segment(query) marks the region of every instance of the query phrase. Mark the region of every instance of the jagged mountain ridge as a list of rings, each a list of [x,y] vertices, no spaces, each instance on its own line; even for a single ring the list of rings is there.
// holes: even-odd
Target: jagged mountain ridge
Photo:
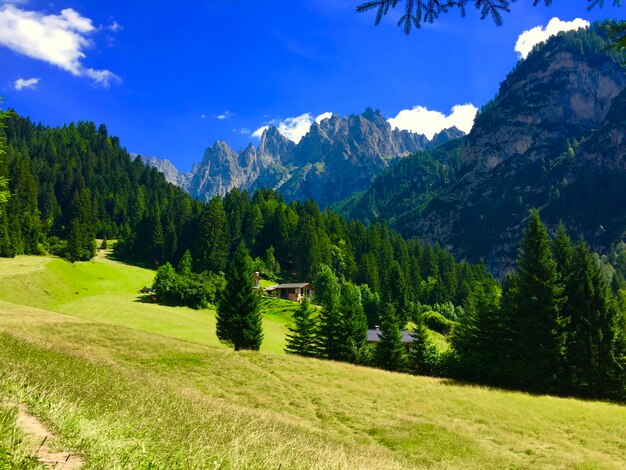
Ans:
[[[442,244],[459,257],[473,261],[484,261],[491,270],[502,275],[513,268],[520,236],[530,207],[539,208],[543,219],[553,228],[561,219],[574,236],[583,235],[599,251],[604,251],[621,238],[626,230],[626,173],[624,123],[626,112],[626,70],[620,63],[621,59],[607,52],[608,43],[601,25],[595,25],[588,29],[559,34],[537,48],[511,72],[501,86],[497,97],[481,110],[469,135],[465,137],[462,148],[453,149],[460,155],[460,164],[455,177],[432,193],[407,193],[414,175],[404,174],[392,179],[393,169],[383,172],[374,185],[348,207],[368,207],[369,214],[361,212],[357,217],[374,219],[381,213],[404,235]],[[384,193],[385,197],[381,204],[377,196]],[[381,185],[387,179],[394,187]],[[442,155],[437,158],[443,161],[451,155]]]
[[[334,115],[317,123],[313,123],[308,133],[296,144],[285,137],[272,125],[263,132],[257,148],[250,144],[239,152],[232,150],[225,141],[219,141],[207,148],[201,162],[194,165],[190,174],[177,175],[170,169],[171,165],[145,160],[149,164],[167,172],[171,182],[181,181],[184,188],[193,196],[205,201],[216,195],[223,195],[233,187],[252,190],[264,187],[275,189],[281,193],[289,200],[314,199],[323,207],[336,202],[355,192],[364,190],[379,173],[397,159],[463,135],[461,131],[455,128],[447,129],[434,136],[430,141],[423,135],[403,130],[393,129],[379,112],[368,108],[364,113],[343,117]]]
[[[192,177],[192,173],[185,173],[181,172],[167,159],[160,159],[156,157],[148,157],[136,154],[137,153],[130,153],[131,158],[134,159],[138,157],[146,164],[159,170],[165,177],[166,181],[182,188],[183,190],[188,191],[189,185]]]

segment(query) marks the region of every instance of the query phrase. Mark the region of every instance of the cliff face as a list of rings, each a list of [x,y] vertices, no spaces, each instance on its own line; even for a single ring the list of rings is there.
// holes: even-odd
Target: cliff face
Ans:
[[[152,165],[167,173],[172,181],[181,181],[192,196],[206,201],[215,195],[223,195],[232,188],[255,189],[266,187],[278,190],[289,200],[299,200],[313,198],[323,207],[336,202],[353,193],[365,189],[381,171],[388,167],[392,161],[416,151],[431,147],[433,143],[440,144],[464,134],[455,128],[441,132],[430,143],[425,136],[392,128],[379,112],[368,109],[362,114],[340,118],[337,114],[312,125],[310,130],[297,145],[286,138],[273,126],[268,127],[263,133],[259,144],[256,148],[251,144],[239,152],[235,152],[222,140],[207,149],[201,162],[195,165],[190,175],[180,176],[169,163],[147,160]]]
[[[609,201],[608,193],[601,196],[603,182],[615,185],[622,181],[619,173],[624,170],[624,129],[626,72],[617,59],[605,51],[606,43],[598,27],[559,35],[534,51],[509,74],[495,99],[480,113],[461,153],[461,168],[456,179],[440,191],[409,223],[404,234],[440,242],[462,258],[485,261],[495,272],[504,273],[513,267],[519,239],[529,209],[537,206],[548,225],[554,226],[561,218],[573,233],[583,233],[596,249],[606,249],[626,227],[623,222],[615,226],[619,218],[609,214],[604,208]],[[616,188],[612,195],[619,196]]]
[[[155,168],[165,175],[166,181],[167,181],[180,187],[186,191],[188,190],[192,175],[191,173],[185,173],[179,172],[169,160],[165,159],[161,159],[154,157],[145,157],[132,153],[130,154],[133,159],[139,156],[145,163]]]

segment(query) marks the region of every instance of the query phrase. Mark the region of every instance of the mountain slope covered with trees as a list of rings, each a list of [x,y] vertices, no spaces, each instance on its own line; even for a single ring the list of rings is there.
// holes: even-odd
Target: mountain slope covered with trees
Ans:
[[[611,245],[617,243],[626,229],[623,208],[618,201],[624,200],[624,130],[626,70],[622,64],[624,56],[608,51],[611,43],[602,24],[597,24],[587,29],[562,33],[539,46],[508,75],[496,97],[480,111],[470,134],[457,146],[411,157],[380,175],[371,188],[346,206],[346,213],[365,221],[386,219],[407,238],[415,237],[432,242],[437,241],[463,259],[485,262],[491,270],[501,274],[512,269],[521,231],[529,210],[536,207],[552,231],[561,219],[570,232],[585,237],[596,251],[608,252]],[[426,176],[445,165],[456,173],[447,181]],[[431,187],[414,184],[419,178],[431,182]]]

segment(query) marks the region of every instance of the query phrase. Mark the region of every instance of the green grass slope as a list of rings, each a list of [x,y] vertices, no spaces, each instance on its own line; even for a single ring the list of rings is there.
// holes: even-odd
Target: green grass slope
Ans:
[[[220,345],[215,333],[215,311],[209,309],[199,311],[182,307],[166,307],[150,303],[138,292],[143,286],[152,285],[155,271],[128,265],[108,259],[101,251],[98,257],[90,262],[69,263],[61,259],[32,256],[22,256],[12,259],[0,258],[0,300],[42,308],[91,320],[116,324],[204,344],[216,346]],[[294,303],[277,299],[269,299],[263,302],[265,340],[262,346],[264,352],[283,352],[285,337],[292,313],[298,306]]]
[[[0,261],[0,345],[0,404],[24,402],[33,414],[44,420],[57,435],[58,445],[82,454],[89,468],[185,468],[321,468],[377,469],[398,468],[626,468],[626,408],[616,405],[511,392],[274,353],[235,352],[193,338],[193,320],[211,314],[162,307],[134,302],[135,294],[122,285],[151,279],[152,273],[104,260],[73,266],[51,259],[22,258]],[[289,315],[278,305],[266,306],[270,323],[278,325]],[[173,315],[181,329],[173,333],[160,323]],[[140,324],[130,318],[141,308],[151,308]],[[119,304],[107,314],[106,299],[120,295]],[[77,269],[80,276],[63,277],[63,271]],[[10,412],[4,428],[12,427]],[[100,313],[79,310],[94,308]]]

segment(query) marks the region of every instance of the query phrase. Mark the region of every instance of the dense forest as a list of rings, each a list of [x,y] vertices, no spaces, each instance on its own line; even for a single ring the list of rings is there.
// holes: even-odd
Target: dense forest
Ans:
[[[502,288],[484,266],[457,261],[443,248],[405,239],[382,223],[350,222],[331,210],[321,211],[314,201],[286,203],[278,193],[263,189],[251,194],[237,189],[204,203],[196,201],[137,159],[132,160],[117,138],[109,136],[105,127],[83,122],[55,129],[36,124],[13,113],[5,121],[6,154],[0,163],[0,176],[7,178],[10,197],[0,215],[0,255],[53,253],[73,261],[90,259],[96,251],[95,238],[117,239],[115,253],[120,258],[158,268],[155,286],[161,302],[202,308],[210,303],[218,306],[218,314],[225,318],[219,338],[236,347],[258,349],[262,336],[258,306],[247,285],[254,269],[275,280],[314,281],[318,310],[304,303],[294,316],[287,352],[377,366],[391,370],[454,377],[534,391],[623,400],[625,396],[626,342],[623,297],[618,289],[623,278],[608,262],[622,268],[624,250],[617,246],[612,255],[602,260],[582,241],[574,245],[562,228],[551,238],[536,213],[532,211],[518,260],[519,270],[507,278]],[[253,307],[254,338],[238,339],[227,314],[242,296],[233,279],[245,287],[247,301]],[[455,159],[443,165],[426,156],[410,161],[433,170],[426,179],[442,181],[459,166]],[[432,344],[432,330],[444,336],[451,346],[443,353]],[[374,347],[368,345],[367,328],[379,327],[379,340]],[[410,327],[412,341],[407,348],[402,330]]]
[[[191,252],[193,272],[221,273],[241,240],[266,274],[288,280],[311,280],[322,264],[330,266],[339,279],[368,285],[371,290],[385,297],[401,294],[407,303],[441,304],[449,302],[463,307],[475,282],[495,282],[483,266],[457,262],[443,248],[405,240],[381,223],[366,227],[357,221],[348,221],[331,211],[321,211],[314,201],[286,203],[281,196],[271,190],[260,190],[251,195],[235,189],[222,198],[216,197],[205,204],[192,199],[180,189],[165,182],[164,176],[137,160],[132,160],[117,138],[109,136],[105,127],[83,122],[59,128],[37,125],[13,113],[6,121],[7,156],[2,163],[2,174],[8,177],[11,197],[0,222],[0,255],[55,253],[71,260],[89,259],[95,251],[94,238],[118,239],[116,254],[123,258],[157,267],[167,262],[177,265],[187,250]]]

